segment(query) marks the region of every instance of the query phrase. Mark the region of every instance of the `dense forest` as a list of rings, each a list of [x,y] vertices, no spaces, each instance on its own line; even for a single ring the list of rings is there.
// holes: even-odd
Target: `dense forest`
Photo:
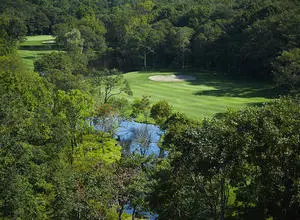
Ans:
[[[106,0],[68,0],[58,1],[36,0],[17,0],[11,1],[1,0],[0,10],[2,19],[2,28],[10,28],[10,35],[17,38],[23,35],[52,34],[56,36],[59,45],[64,46],[64,42],[73,40],[78,37],[77,41],[81,43],[81,48],[90,62],[107,68],[132,69],[168,67],[179,68],[193,67],[195,68],[214,69],[236,75],[246,75],[268,80],[275,79],[280,83],[292,86],[299,85],[299,76],[295,73],[287,70],[281,65],[291,65],[290,69],[294,69],[293,65],[300,65],[294,60],[299,60],[300,34],[300,3],[296,0],[264,0],[260,1],[244,0],[173,0],[169,1],[133,0],[112,1]],[[78,30],[80,35],[71,34],[72,30]]]
[[[167,219],[300,219],[300,101],[299,97],[300,75],[300,1],[295,0],[82,0],[0,0],[0,219],[143,219],[152,214],[152,218]],[[127,98],[132,95],[131,86],[120,71],[160,69],[164,68],[181,69],[214,70],[222,73],[226,76],[274,82],[288,95],[262,105],[249,107],[239,111],[228,111],[218,116],[200,121],[192,119],[175,110],[165,100],[153,103],[145,96],[130,102]],[[115,134],[120,119],[138,119],[145,123],[158,125],[164,132],[159,144],[160,152],[156,155],[149,153],[150,139],[147,128],[134,130],[139,148],[133,152],[129,149],[132,143],[118,139]],[[34,71],[29,71],[16,51],[27,35],[53,35],[56,43],[51,46],[58,51],[42,56],[34,62]]]

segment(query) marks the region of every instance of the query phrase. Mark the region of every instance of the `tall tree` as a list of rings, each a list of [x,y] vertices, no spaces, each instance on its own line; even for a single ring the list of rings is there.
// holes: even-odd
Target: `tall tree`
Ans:
[[[283,51],[281,55],[277,57],[273,64],[274,73],[276,82],[280,85],[286,85],[292,89],[293,90],[298,89],[300,85],[300,50],[299,48],[295,48],[289,51]]]
[[[73,163],[73,159],[74,151],[78,144],[80,137],[83,133],[85,125],[87,124],[86,119],[91,115],[91,111],[93,104],[91,97],[87,94],[83,93],[79,90],[73,90],[66,92],[59,90],[56,95],[56,108],[55,110],[56,114],[60,115],[61,120],[65,120],[64,121],[68,127],[69,142],[71,149],[69,153],[69,159],[71,164]]]
[[[128,82],[124,77],[121,72],[120,73],[117,69],[107,70],[107,69],[102,72],[94,72],[94,76],[93,74],[92,79],[93,84],[97,87],[101,96],[102,100],[103,103],[107,103],[112,97],[120,94],[123,93],[130,95],[132,95],[132,91],[131,90]]]

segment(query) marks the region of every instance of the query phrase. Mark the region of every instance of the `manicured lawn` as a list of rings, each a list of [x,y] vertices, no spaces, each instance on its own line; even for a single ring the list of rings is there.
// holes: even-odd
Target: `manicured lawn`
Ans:
[[[133,96],[132,99],[144,96],[151,96],[151,101],[154,102],[161,100],[166,100],[172,105],[175,111],[179,111],[185,113],[188,117],[196,119],[201,119],[225,112],[228,108],[233,109],[239,109],[248,105],[255,105],[270,101],[276,94],[272,85],[262,83],[245,81],[229,80],[227,76],[210,72],[190,72],[186,73],[174,72],[151,72],[147,73],[143,72],[133,72],[125,74],[125,76],[129,82],[133,92]],[[148,77],[155,75],[170,75],[172,74],[184,74],[196,76],[197,80],[188,82],[158,82],[149,80]]]
[[[36,59],[40,56],[44,54],[50,53],[56,50],[51,49],[51,45],[56,45],[52,43],[55,39],[53,36],[47,35],[42,35],[38,36],[28,36],[24,42],[20,43],[20,48],[18,52],[23,61],[30,70],[33,70],[34,66],[33,64]]]
[[[46,45],[48,41],[53,41],[56,39],[53,36],[49,35],[40,35],[36,36],[27,36],[24,42],[21,43],[20,46],[37,46]]]
[[[34,68],[34,64],[33,64],[36,59],[40,56],[44,54],[50,53],[54,51],[55,50],[19,50],[18,52],[20,56],[23,59],[24,65],[25,63],[28,68],[28,69],[33,70]]]
[[[179,111],[185,113],[188,117],[196,119],[201,119],[225,112],[228,108],[235,109],[239,109],[249,105],[255,105],[270,101],[276,95],[276,91],[273,89],[273,85],[255,82],[228,79],[228,76],[211,72],[188,72],[184,73],[178,72],[131,72],[124,75],[128,80],[133,91],[133,96],[131,100],[145,96],[151,96],[151,101],[154,102],[161,100],[166,100],[172,105],[175,111]],[[30,70],[33,70],[33,63],[41,55],[55,51],[46,42],[55,40],[51,35],[42,35],[40,36],[31,36],[27,37],[26,41],[20,44],[19,53],[23,60]],[[172,74],[185,74],[195,76],[198,80],[186,82],[158,82],[149,80],[148,77],[156,75],[170,75]]]

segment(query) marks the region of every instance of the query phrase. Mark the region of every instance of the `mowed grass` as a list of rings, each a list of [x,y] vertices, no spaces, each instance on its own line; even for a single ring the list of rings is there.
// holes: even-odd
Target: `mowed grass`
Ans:
[[[52,36],[48,35],[41,35],[39,36],[28,36],[24,42],[20,43],[20,48],[18,52],[24,63],[28,68],[29,70],[33,70],[34,68],[34,62],[36,59],[44,54],[46,54],[56,51],[52,49],[50,45],[54,45],[52,42],[56,39]]]
[[[40,35],[36,36],[27,36],[24,42],[20,43],[20,46],[37,46],[46,45],[48,41],[55,41],[55,37],[54,37],[50,35]]]
[[[272,85],[262,83],[228,79],[228,76],[211,72],[189,72],[184,73],[178,72],[131,72],[124,75],[128,80],[133,91],[133,95],[130,99],[140,98],[143,96],[150,96],[152,102],[163,100],[168,101],[173,107],[175,111],[179,111],[186,114],[190,118],[198,119],[209,118],[217,114],[221,114],[228,109],[240,109],[246,106],[253,105],[258,105],[271,100],[277,94]],[[44,54],[50,53],[56,51],[50,48],[48,43],[56,39],[49,35],[41,35],[39,36],[28,36],[26,40],[20,44],[19,54],[28,68],[33,71],[34,66],[33,64],[35,60]],[[149,80],[149,76],[160,75],[170,75],[172,74],[185,74],[195,76],[198,80],[186,82],[157,82]]]
[[[55,51],[53,50],[19,50],[18,52],[20,56],[23,60],[24,64],[29,68],[27,69],[33,70],[34,68],[34,62],[36,59],[44,54],[50,53]]]
[[[190,72],[186,73],[174,72],[133,72],[125,74],[125,76],[130,84],[133,94],[132,99],[144,96],[150,96],[152,102],[163,100],[168,101],[173,106],[174,110],[184,113],[189,117],[198,120],[205,118],[210,118],[216,114],[220,114],[227,111],[229,109],[237,110],[250,105],[258,105],[265,102],[269,102],[274,97],[276,92],[273,85],[264,84],[264,83],[235,80],[230,80],[227,76],[210,72]],[[150,76],[159,75],[170,75],[172,74],[185,74],[195,76],[198,80],[186,82],[157,82],[149,79]]]

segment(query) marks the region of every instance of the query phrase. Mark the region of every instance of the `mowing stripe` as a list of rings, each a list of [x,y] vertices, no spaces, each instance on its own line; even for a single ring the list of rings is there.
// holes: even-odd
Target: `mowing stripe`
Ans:
[[[270,85],[265,85],[261,83],[249,83],[233,81],[209,74],[205,73],[197,73],[193,74],[199,79],[193,82],[173,82],[169,83],[152,81],[148,79],[149,76],[158,75],[170,75],[174,72],[164,73],[145,73],[133,72],[125,74],[125,75],[131,86],[134,98],[139,98],[144,95],[151,96],[151,101],[154,102],[161,100],[166,100],[173,106],[175,111],[180,111],[193,118],[201,119],[205,117],[210,117],[217,113],[225,112],[228,108],[237,109],[243,108],[251,103],[257,103],[266,102],[270,100],[263,97],[245,97],[249,94],[256,93],[266,88],[270,88]],[[207,92],[201,95],[205,90]],[[234,97],[235,94],[238,97]]]

